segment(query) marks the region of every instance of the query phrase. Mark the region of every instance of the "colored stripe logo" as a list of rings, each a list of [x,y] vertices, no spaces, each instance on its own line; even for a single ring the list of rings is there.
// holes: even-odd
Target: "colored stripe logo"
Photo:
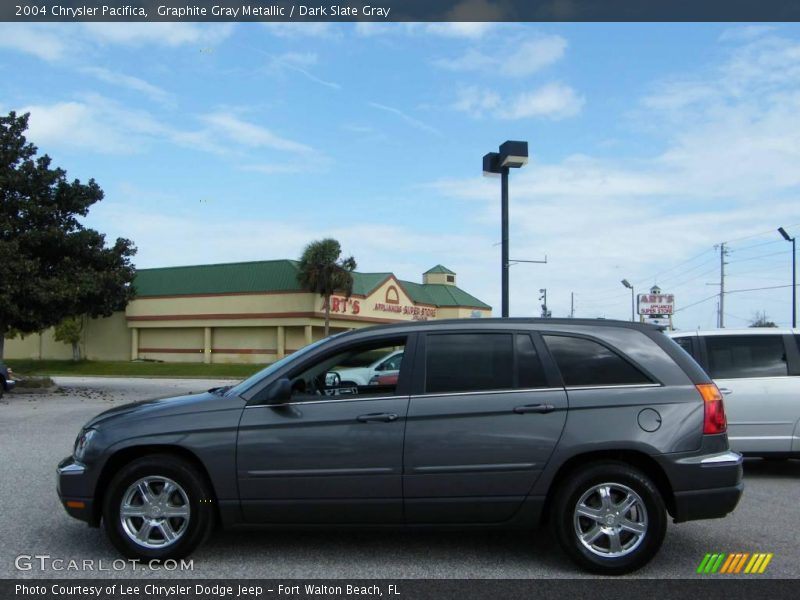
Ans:
[[[697,569],[697,574],[763,574],[773,557],[773,553],[748,553],[707,553],[702,560]]]

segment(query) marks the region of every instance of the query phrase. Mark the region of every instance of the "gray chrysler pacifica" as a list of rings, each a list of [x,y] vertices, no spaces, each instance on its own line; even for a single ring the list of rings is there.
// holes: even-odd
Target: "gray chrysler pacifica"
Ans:
[[[80,431],[72,454],[58,465],[58,492],[67,513],[96,527],[102,523],[114,545],[126,556],[157,560],[185,556],[206,539],[215,524],[234,525],[375,527],[384,526],[489,526],[532,529],[547,522],[561,548],[581,567],[600,574],[622,574],[641,567],[656,554],[665,536],[668,514],[675,522],[722,517],[734,509],[743,490],[741,456],[729,450],[722,396],[712,381],[685,351],[654,327],[624,322],[570,319],[490,319],[423,322],[373,327],[336,335],[303,348],[237,385],[186,396],[140,402],[114,408],[93,418]],[[403,349],[398,375],[363,386],[342,380],[337,372],[366,365]]]

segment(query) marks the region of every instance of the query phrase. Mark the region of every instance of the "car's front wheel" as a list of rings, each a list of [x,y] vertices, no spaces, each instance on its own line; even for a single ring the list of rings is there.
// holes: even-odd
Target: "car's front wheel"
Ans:
[[[185,557],[204,541],[213,527],[214,515],[211,492],[205,480],[193,465],[175,456],[162,454],[142,457],[126,465],[112,480],[105,495],[103,506],[104,528],[115,547],[127,557],[148,560],[161,560]]]
[[[620,575],[636,570],[650,561],[659,549],[665,536],[667,520],[664,502],[655,484],[640,470],[621,462],[610,461],[590,464],[575,472],[561,484],[553,500],[551,524],[555,536],[561,547],[578,565],[591,572],[606,575]]]

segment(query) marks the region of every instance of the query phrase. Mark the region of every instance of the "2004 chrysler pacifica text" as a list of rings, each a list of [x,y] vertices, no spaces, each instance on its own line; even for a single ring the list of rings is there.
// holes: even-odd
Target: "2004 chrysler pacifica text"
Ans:
[[[547,521],[561,547],[581,567],[601,574],[621,574],[641,567],[655,555],[665,536],[668,514],[677,522],[722,517],[734,509],[742,492],[742,456],[729,450],[722,396],[707,375],[678,345],[653,327],[613,321],[491,319],[427,322],[381,326],[336,335],[303,348],[239,384],[194,395],[131,404],[106,411],[88,422],[79,434],[73,454],[58,465],[58,492],[68,513],[97,527],[101,522],[115,546],[128,557],[163,559],[185,556],[205,540],[214,525],[466,526],[531,527]],[[342,381],[336,371],[367,364],[401,349],[404,356],[396,384],[362,386]]]

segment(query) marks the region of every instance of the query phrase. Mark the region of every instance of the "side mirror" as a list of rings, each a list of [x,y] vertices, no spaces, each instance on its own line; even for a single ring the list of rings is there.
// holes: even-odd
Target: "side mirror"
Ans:
[[[280,404],[288,401],[291,399],[292,389],[291,381],[287,378],[281,378],[270,385],[265,394],[265,403],[269,405]]]

